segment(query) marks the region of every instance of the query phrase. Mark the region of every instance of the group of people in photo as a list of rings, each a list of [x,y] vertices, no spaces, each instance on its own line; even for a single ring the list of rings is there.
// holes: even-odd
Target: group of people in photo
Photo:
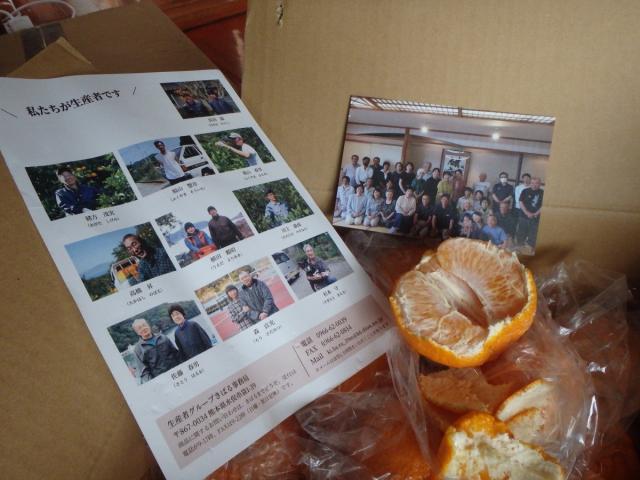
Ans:
[[[431,168],[430,164],[415,171],[413,163],[396,162],[392,170],[390,161],[380,162],[380,157],[364,157],[360,165],[359,155],[352,155],[350,164],[342,168],[340,183],[336,195],[335,220],[351,225],[386,228],[389,233],[399,233],[423,238],[436,237],[443,239],[456,236],[487,240],[500,247],[507,248],[518,246],[534,250],[543,198],[542,179],[523,173],[517,186],[510,185],[507,172],[501,172],[494,183],[488,182],[486,173],[480,173],[477,181],[468,186],[462,169],[441,172],[440,168]]]
[[[175,346],[167,336],[162,333],[155,333],[146,318],[138,318],[133,321],[132,328],[139,338],[133,349],[135,355],[142,368],[139,376],[142,384],[207,350],[212,347],[211,339],[202,327],[196,322],[186,318],[185,311],[179,304],[169,306],[168,315],[176,326],[174,335]]]
[[[206,96],[194,94],[191,90],[185,87],[176,89],[172,92],[175,97],[179,98],[182,104],[179,108],[181,114],[183,118],[194,118],[213,115],[220,115],[233,113],[238,110],[224,97],[224,92],[222,89],[210,88],[206,90]]]

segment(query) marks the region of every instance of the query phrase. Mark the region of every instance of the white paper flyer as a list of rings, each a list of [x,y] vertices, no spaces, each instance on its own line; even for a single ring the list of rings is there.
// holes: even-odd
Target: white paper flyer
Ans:
[[[329,390],[385,351],[384,334],[390,327],[385,302],[302,185],[218,70],[146,74],[81,76],[44,80],[0,79],[0,149],[34,221],[101,352],[166,476],[172,479],[203,478],[304,405]]]

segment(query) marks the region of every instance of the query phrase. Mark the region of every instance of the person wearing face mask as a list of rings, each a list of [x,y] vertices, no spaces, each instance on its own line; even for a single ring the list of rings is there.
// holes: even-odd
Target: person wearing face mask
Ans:
[[[505,172],[500,172],[499,177],[499,182],[495,184],[492,190],[492,209],[495,213],[499,211],[500,202],[507,202],[509,206],[509,210],[512,209],[514,196],[514,187],[508,183],[508,174]]]

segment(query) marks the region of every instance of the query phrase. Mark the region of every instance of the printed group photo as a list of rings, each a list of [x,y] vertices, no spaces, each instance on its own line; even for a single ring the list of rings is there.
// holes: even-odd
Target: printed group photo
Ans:
[[[217,338],[212,334],[209,321],[201,313],[195,301],[191,300],[185,300],[172,303],[164,303],[131,317],[108,328],[108,332],[132,375],[138,384],[143,384],[208,350],[216,344]]]
[[[168,187],[197,177],[214,175],[215,172],[208,158],[191,136],[181,136],[179,137],[161,138],[143,142],[123,148],[119,152],[129,172],[142,196],[146,196],[164,189]]]
[[[301,299],[321,289],[330,285],[352,273],[353,271],[328,233],[324,233],[284,249],[272,255],[282,274],[288,282],[297,298]]]
[[[182,118],[185,119],[223,115],[239,112],[239,109],[222,85],[220,81],[216,80],[204,80],[200,81],[195,81],[164,83],[161,86]]]
[[[253,231],[239,208],[230,207],[227,202],[221,204],[213,203],[201,204],[197,209],[193,204],[189,205],[188,212],[169,213],[156,219],[156,223],[168,246],[168,253],[177,260],[180,267],[184,267],[210,254],[219,249],[223,249],[235,243],[254,235]]]
[[[351,97],[332,222],[337,226],[408,236],[429,243],[436,243],[450,237],[459,236],[490,241],[497,246],[528,255],[534,255],[547,173],[555,118],[542,115],[489,112],[467,108],[365,97]]]
[[[273,315],[294,303],[294,299],[290,295],[284,282],[277,272],[269,258],[264,258],[233,271],[197,290],[196,294],[203,306],[221,339],[225,340]]]
[[[133,191],[113,154],[107,154],[95,158],[52,165],[26,167],[26,171],[42,205],[50,220],[55,220],[74,215],[86,214],[93,211],[124,204],[136,200],[136,196]]]
[[[145,282],[159,276],[175,271],[173,264],[150,223],[145,223],[133,227],[121,229],[72,243],[65,246],[66,250],[80,277],[90,297],[94,301],[112,294],[121,290],[127,290],[138,283]]]
[[[313,214],[313,212],[293,185],[287,178],[241,189],[233,192],[244,209],[253,225],[259,233],[272,229]]]
[[[239,129],[195,135],[198,141],[214,164],[218,171],[225,172],[259,165],[275,161],[273,156],[256,133],[252,128],[241,128]]]

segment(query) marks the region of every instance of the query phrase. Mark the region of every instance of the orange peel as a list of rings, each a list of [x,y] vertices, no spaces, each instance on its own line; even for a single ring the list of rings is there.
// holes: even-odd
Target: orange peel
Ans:
[[[399,279],[389,300],[399,331],[411,348],[432,361],[452,367],[471,367],[480,366],[503,351],[522,336],[532,324],[537,306],[537,292],[533,276],[518,260],[516,255],[497,248],[489,242],[484,242],[462,238],[457,238],[444,241],[436,251],[426,252],[419,264]]]

